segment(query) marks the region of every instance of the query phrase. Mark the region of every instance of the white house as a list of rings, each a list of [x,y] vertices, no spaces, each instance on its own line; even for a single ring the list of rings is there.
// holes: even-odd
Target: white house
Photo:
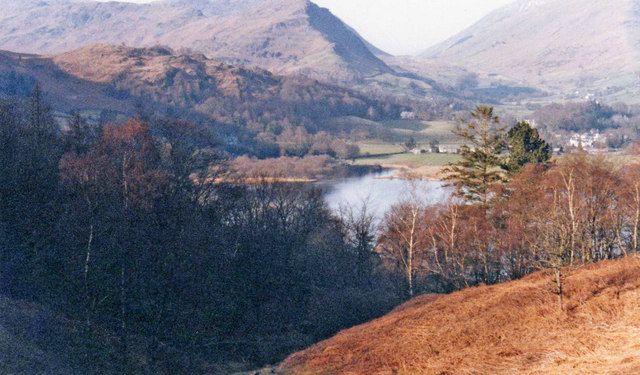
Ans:
[[[595,130],[591,130],[591,131],[583,133],[574,133],[569,141],[569,145],[573,147],[593,148],[596,143],[606,142],[606,137]]]
[[[416,119],[416,115],[415,112],[407,111],[403,111],[402,113],[401,111],[400,118],[403,120],[414,120]]]

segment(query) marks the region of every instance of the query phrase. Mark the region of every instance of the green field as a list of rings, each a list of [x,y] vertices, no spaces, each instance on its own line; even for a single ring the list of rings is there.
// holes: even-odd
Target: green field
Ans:
[[[372,141],[370,142],[359,142],[358,145],[360,148],[360,155],[365,156],[372,155],[370,156],[381,155],[385,155],[402,153],[405,151],[403,146],[399,144],[388,143]]]
[[[434,140],[440,142],[455,142],[457,138],[452,132],[456,128],[456,123],[452,121],[432,121],[410,120],[394,120],[381,122],[383,126],[394,131],[397,135],[406,137],[413,136],[416,140],[428,142]]]
[[[432,121],[410,120],[389,120],[375,123],[393,134],[392,140],[375,140],[363,141],[358,143],[361,149],[361,154],[366,155],[376,155],[400,153],[404,152],[403,143],[413,137],[420,147],[427,147],[431,141],[435,141],[442,144],[453,144],[457,143],[457,136],[451,132],[456,128],[456,123],[451,121]]]
[[[409,153],[404,153],[402,154],[393,154],[358,158],[355,162],[356,165],[394,165],[405,166],[411,168],[416,168],[428,166],[443,166],[460,159],[459,155],[451,154],[421,154],[417,155]]]
[[[330,128],[339,129],[350,131],[354,129],[362,129],[370,132],[370,136],[381,139],[391,143],[402,143],[412,137],[417,141],[427,144],[431,141],[436,141],[442,143],[456,143],[457,138],[452,132],[456,126],[456,121],[433,121],[411,120],[395,120],[375,121],[352,116],[329,118],[326,125]]]
[[[358,143],[361,156],[355,163],[359,165],[395,165],[413,168],[443,166],[455,161],[459,160],[459,156],[454,154],[435,154],[431,153],[419,154],[408,153],[402,144],[412,136],[417,142],[419,148],[427,148],[430,142],[435,141],[444,145],[456,144],[456,137],[452,132],[456,125],[454,122],[446,121],[395,120],[382,122],[380,124],[395,133],[396,142],[386,142],[378,140],[364,141]]]
[[[414,169],[424,167],[436,167],[443,166],[455,161],[459,160],[459,156],[454,154],[437,154],[429,153],[416,155],[405,151],[404,143],[412,137],[417,143],[418,147],[426,149],[432,141],[448,147],[457,144],[457,137],[451,132],[456,128],[456,123],[452,121],[393,120],[383,121],[374,121],[350,117],[341,117],[332,120],[334,126],[349,128],[360,127],[375,129],[379,134],[384,135],[384,139],[374,139],[357,142],[360,149],[360,158],[356,159],[355,164],[360,165],[390,165],[407,167]],[[384,132],[378,130],[384,128]]]

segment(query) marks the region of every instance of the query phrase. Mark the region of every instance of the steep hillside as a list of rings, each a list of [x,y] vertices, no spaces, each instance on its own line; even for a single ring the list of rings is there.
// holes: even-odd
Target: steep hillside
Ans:
[[[484,71],[524,80],[530,84],[553,89],[564,93],[578,91],[576,95],[580,97],[589,94],[600,96],[614,96],[623,91],[635,94],[638,81],[637,73],[640,67],[640,9],[634,0],[604,1],[566,0],[519,0],[490,14],[468,29],[425,52],[424,56],[443,62],[460,64],[470,69]]]
[[[299,74],[330,81],[358,79],[392,71],[372,53],[360,36],[327,10],[319,7],[307,0],[164,0],[146,4],[137,4],[122,2],[108,2],[61,0],[30,0],[20,1],[0,0],[3,10],[0,16],[0,48],[23,53],[58,53],[97,43],[124,44],[139,47],[165,45],[175,49],[186,48],[234,65],[243,64],[258,66],[278,74]]]
[[[103,110],[111,110],[128,114],[134,110],[134,104],[127,95],[119,93],[111,86],[97,82],[92,82],[80,79],[64,71],[49,58],[39,56],[0,51],[0,97],[24,97],[30,94],[36,82],[40,83],[44,90],[49,94],[47,98],[55,109],[64,111],[92,109]]]
[[[362,95],[307,78],[275,76],[268,71],[235,67],[200,55],[179,55],[163,48],[138,48],[104,45],[94,45],[70,52],[51,56],[26,55],[0,51],[0,95],[11,96],[26,96],[36,81],[40,82],[45,92],[49,93],[55,108],[63,111],[92,109],[111,110],[130,115],[138,102],[153,108],[162,107],[198,112],[219,121],[231,121],[237,117],[253,120],[266,116],[274,120],[295,119],[297,115],[312,119],[320,117],[349,114],[365,116],[369,107],[382,105]]]
[[[430,296],[417,298],[398,308],[387,316],[342,332],[335,337],[289,357],[279,368],[279,372],[285,374],[541,374],[631,374],[640,372],[640,257],[632,257],[617,261],[610,261],[567,272],[565,302],[565,311],[559,310],[550,275],[538,273],[519,281],[489,287],[483,286],[440,297]]]

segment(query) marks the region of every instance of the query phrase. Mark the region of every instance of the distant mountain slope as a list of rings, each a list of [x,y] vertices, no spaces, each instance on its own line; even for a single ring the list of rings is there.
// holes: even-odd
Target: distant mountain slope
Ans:
[[[37,81],[46,93],[48,101],[55,110],[65,111],[90,109],[101,110],[108,110],[123,113],[132,113],[134,109],[134,102],[128,94],[120,92],[111,85],[79,79],[63,70],[49,58],[37,55],[21,54],[4,51],[0,51],[0,97],[12,97],[17,98],[29,96]]]
[[[637,86],[640,67],[640,6],[637,1],[627,0],[604,1],[568,0],[519,0],[490,14],[471,27],[446,41],[427,50],[423,56],[461,65],[473,70],[479,70],[525,80],[530,84],[560,89],[581,89],[594,90],[604,95],[612,94],[619,90]]]
[[[550,274],[538,273],[517,281],[489,287],[483,286],[440,297],[432,296],[419,297],[398,308],[386,316],[363,325],[343,331],[336,336],[288,358],[279,368],[279,374],[547,374],[640,374],[640,257],[631,257],[617,261],[609,261],[567,272],[564,312],[559,309]]]
[[[146,47],[162,44],[175,49],[186,48],[229,63],[253,65],[267,69],[277,74],[300,74],[328,81],[353,80],[388,72],[392,70],[373,54],[361,37],[327,10],[305,0],[164,0],[146,4],[135,4],[123,2],[106,2],[62,0],[21,0],[20,2],[0,0],[3,10],[0,14],[0,48],[23,53],[58,53],[97,43],[119,44],[124,43],[131,46]]]
[[[524,82],[519,82],[509,77],[478,71],[472,71],[462,66],[444,62],[434,59],[410,56],[384,56],[383,59],[390,67],[399,72],[409,71],[421,77],[430,78],[442,85],[461,90],[460,84],[464,86],[463,81],[468,80],[471,76],[476,82],[467,82],[467,85],[489,86],[492,85],[503,85],[515,87],[524,84]]]
[[[265,70],[236,67],[196,54],[174,54],[166,48],[137,48],[99,44],[57,55],[45,56],[0,52],[0,96],[27,96],[36,80],[49,95],[56,109],[64,111],[93,109],[114,111],[126,114],[134,112],[138,103],[153,108],[172,108],[199,113],[223,122],[232,122],[237,119],[254,120],[262,119],[295,121],[304,118],[313,120],[326,117],[350,115],[366,116],[368,109],[372,106],[382,113],[383,103],[343,88],[321,83],[313,79],[295,76],[277,76]]]

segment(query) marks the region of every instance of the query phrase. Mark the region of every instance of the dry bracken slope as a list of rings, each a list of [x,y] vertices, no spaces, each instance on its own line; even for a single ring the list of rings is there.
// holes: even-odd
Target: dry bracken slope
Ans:
[[[440,297],[426,296],[411,301],[384,317],[345,331],[302,352],[292,355],[282,363],[278,370],[284,374],[631,374],[640,373],[640,259],[635,256],[617,261],[610,261],[567,272],[564,312],[560,310],[550,275],[538,273],[518,281],[489,287],[483,286]]]

